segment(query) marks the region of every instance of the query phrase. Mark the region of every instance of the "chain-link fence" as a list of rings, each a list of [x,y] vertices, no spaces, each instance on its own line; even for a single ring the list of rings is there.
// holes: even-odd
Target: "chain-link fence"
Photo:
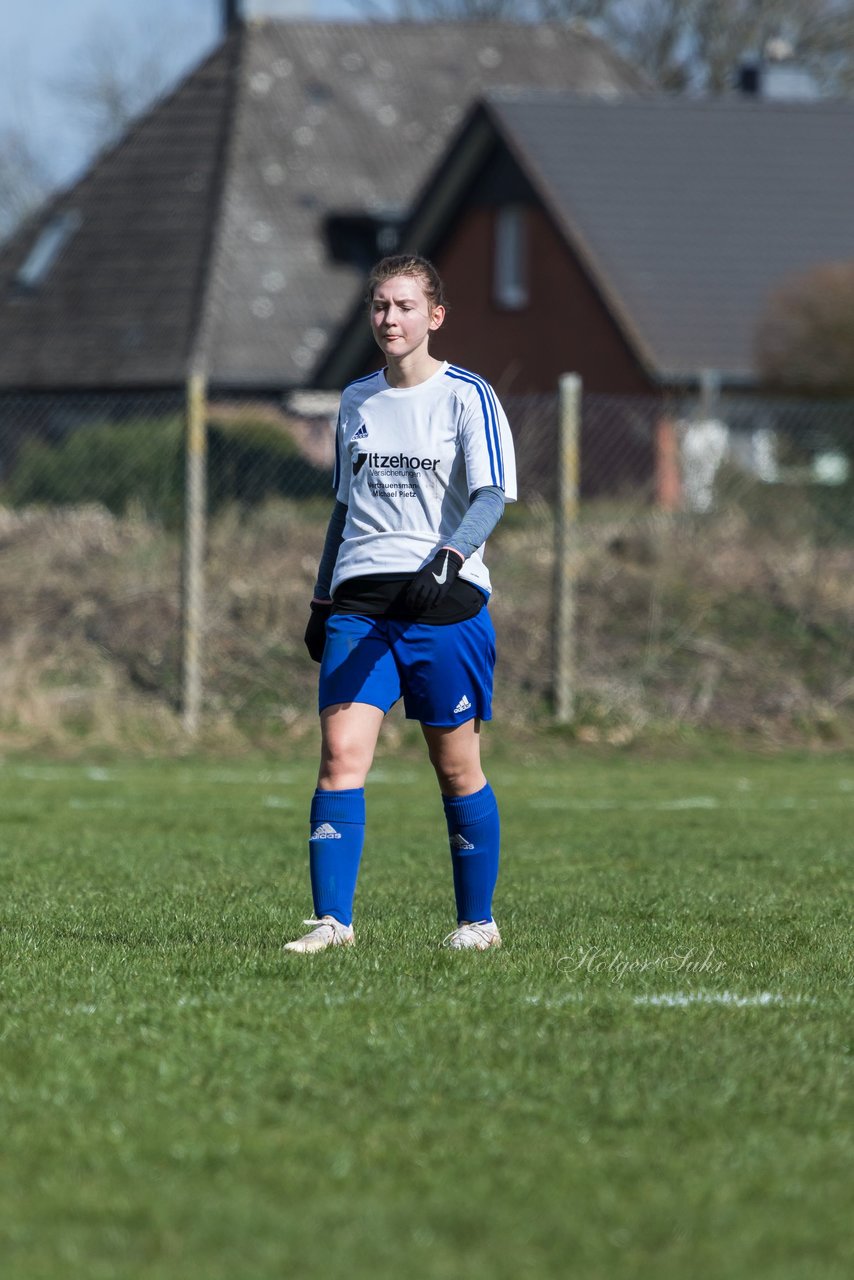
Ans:
[[[505,399],[517,447],[521,501],[508,509],[488,548],[500,651],[497,694],[503,715],[520,723],[550,720],[556,696],[556,583],[572,589],[572,721],[579,736],[625,742],[650,725],[703,726],[830,736],[841,732],[854,697],[854,405],[722,397],[713,405],[699,400],[583,395],[577,437],[580,503],[569,541],[559,543],[561,504],[561,406],[556,394]],[[0,727],[8,741],[92,740],[141,744],[181,737],[187,691],[186,395],[173,392],[141,396],[0,397]],[[256,741],[313,730],[316,670],[305,657],[301,636],[330,504],[335,398],[237,400],[209,395],[203,405],[201,607],[198,615],[201,728],[206,735],[241,733]],[[558,544],[572,563],[555,563]]]

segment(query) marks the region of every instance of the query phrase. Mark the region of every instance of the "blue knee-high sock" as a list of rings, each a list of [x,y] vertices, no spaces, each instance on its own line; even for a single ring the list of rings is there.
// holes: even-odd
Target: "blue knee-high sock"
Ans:
[[[311,803],[310,872],[315,917],[330,915],[346,926],[352,923],[353,902],[364,838],[366,812],[364,788],[332,791],[316,790]]]
[[[472,922],[492,919],[492,898],[498,874],[500,835],[500,826],[497,802],[488,782],[479,792],[463,797],[443,797],[443,801],[450,840],[455,895],[458,921],[464,920]]]

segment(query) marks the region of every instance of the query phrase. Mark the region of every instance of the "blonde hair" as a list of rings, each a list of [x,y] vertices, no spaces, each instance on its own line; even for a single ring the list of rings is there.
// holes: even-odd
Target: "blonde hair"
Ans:
[[[431,313],[437,306],[446,306],[443,282],[437,270],[429,260],[418,255],[401,254],[385,257],[376,264],[370,273],[366,298],[367,304],[372,301],[375,289],[386,281],[399,276],[417,278],[428,301]]]

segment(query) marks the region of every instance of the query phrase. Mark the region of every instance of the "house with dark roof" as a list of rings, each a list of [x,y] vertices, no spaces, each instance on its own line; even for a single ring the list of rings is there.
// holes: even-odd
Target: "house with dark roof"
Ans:
[[[578,372],[590,392],[636,394],[693,392],[711,379],[723,389],[754,390],[753,334],[769,295],[787,276],[823,262],[854,259],[854,104],[846,101],[786,101],[741,97],[711,100],[646,96],[611,100],[529,89],[490,92],[474,107],[419,191],[400,246],[432,257],[444,277],[452,305],[432,350],[487,376],[503,394],[553,391],[562,372]],[[356,309],[317,371],[318,384],[339,387],[377,364],[363,318]]]
[[[537,84],[607,99],[644,90],[643,77],[594,36],[564,25],[522,25],[510,23],[303,23],[262,20],[233,24],[221,46],[72,185],[0,247],[0,390],[20,392],[140,392],[182,387],[190,369],[202,369],[216,392],[272,396],[314,382],[314,371],[327,357],[361,290],[364,267],[378,254],[394,247],[414,197],[475,98],[488,90]]]

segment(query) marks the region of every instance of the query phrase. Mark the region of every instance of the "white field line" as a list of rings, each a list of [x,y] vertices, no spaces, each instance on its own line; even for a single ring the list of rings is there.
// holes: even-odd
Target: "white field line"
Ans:
[[[764,812],[821,810],[840,803],[839,797],[831,795],[822,798],[788,796],[779,798],[723,801],[713,797],[696,796],[664,800],[650,800],[628,801],[614,799],[552,798],[532,796],[528,801],[528,807],[539,810],[598,812],[721,810],[745,812]],[[846,797],[845,804],[850,805]]]
[[[116,772],[97,766],[80,767],[76,766],[17,766],[8,769],[8,775],[27,781],[58,782],[76,781],[83,779],[98,782],[111,782],[120,780],[120,775]]]
[[[93,800],[74,797],[69,800],[69,807],[75,810],[88,811],[92,810],[97,811],[104,810],[127,811],[144,805],[148,808],[148,802],[141,799],[137,804],[118,798],[105,798]],[[166,807],[158,805],[159,811]]]
[[[826,809],[833,804],[833,798],[822,800],[814,798],[770,800],[765,803],[723,803],[710,797],[686,797],[681,799],[662,801],[633,801],[531,798],[527,807],[541,811],[566,812],[657,812],[711,811],[715,810],[749,812],[809,811]],[[150,796],[136,792],[132,798],[106,798],[92,799],[77,797],[69,800],[69,806],[74,809],[130,809],[150,805]],[[268,796],[260,797],[261,806],[269,808],[293,808],[297,802],[293,798]],[[186,810],[195,807],[198,801],[188,799],[186,803],[167,805],[158,804],[158,809]],[[246,787],[277,780],[258,777],[241,779]],[[69,776],[48,779],[42,776],[39,781],[69,782],[76,780]],[[94,778],[99,782],[114,781],[126,787],[128,782],[112,778]],[[394,780],[390,776],[376,779],[380,784],[390,783]],[[393,781],[408,782],[414,780],[407,775]],[[247,802],[256,800],[255,796],[247,798]]]
[[[427,777],[426,772],[420,773],[410,770],[387,769],[380,766],[371,769],[368,778],[368,786],[372,783],[399,785],[409,785],[417,782],[420,777]]]
[[[265,771],[257,773],[243,773],[237,770],[233,771],[223,770],[193,774],[187,773],[178,775],[180,781],[191,784],[211,782],[238,785],[253,785],[259,783],[264,783],[269,785],[290,784],[300,780],[296,770],[280,769],[275,771]]]
[[[814,793],[808,796],[789,795],[762,797],[748,779],[740,778],[734,781],[731,796],[723,798],[705,795],[684,796],[665,799],[646,799],[630,800],[613,797],[551,797],[538,793],[538,789],[551,790],[550,782],[535,777],[527,807],[543,810],[602,812],[717,810],[760,811],[817,810],[844,798],[846,804],[854,790],[854,778],[841,778],[821,796]],[[0,760],[0,775],[27,781],[65,783],[79,781],[125,784],[145,780],[144,775],[96,766],[10,765]],[[286,768],[255,773],[219,768],[197,773],[178,771],[170,775],[172,781],[189,786],[206,783],[245,786],[261,785],[274,786],[305,785],[297,770]],[[370,773],[368,783],[407,785],[417,782],[422,773],[412,770],[376,766]]]
[[[647,995],[643,994],[632,996],[632,1003],[637,1006],[679,1008],[701,1005],[741,1008],[754,1007],[787,1007],[795,1005],[816,1004],[815,1000],[809,997],[770,992],[761,992],[750,995],[727,991],[718,992],[699,991],[662,993]],[[551,1010],[589,1001],[589,991],[574,990],[557,996],[530,995],[523,998],[523,1004]],[[609,992],[620,992],[620,987],[609,986]]]
[[[686,797],[673,800],[657,801],[627,801],[612,799],[584,799],[564,798],[560,799],[532,798],[529,802],[530,806],[540,809],[573,809],[599,811],[705,809],[714,809],[720,807],[720,803],[716,798],[704,796],[700,797]]]
[[[64,782],[79,780],[86,777],[86,771],[76,767],[63,769],[59,767],[47,766],[17,766],[3,769],[9,776],[28,781],[51,782]]]
[[[798,995],[785,995],[781,993],[763,992],[747,995],[725,990],[721,992],[710,992],[706,991],[665,993],[650,995],[636,995],[633,999],[634,1005],[641,1005],[665,1007],[685,1007],[698,1004],[739,1007],[758,1007],[785,1006],[816,1003],[811,998]]]
[[[144,775],[94,766],[4,766],[0,761],[0,774],[28,781],[64,783],[85,780],[99,782],[115,782],[126,786],[130,779],[145,781]],[[295,770],[280,769],[273,771],[262,771],[257,773],[223,770],[195,773],[178,771],[170,773],[170,780],[186,785],[195,785],[199,783],[229,784],[246,786],[259,784],[274,785],[287,785],[297,782],[303,785],[303,780]]]
[[[128,812],[143,809],[147,812],[151,809],[150,797],[144,796],[136,796],[128,799],[118,798],[109,798],[93,799],[74,797],[69,800],[69,808],[78,811],[121,811]],[[200,804],[195,800],[189,799],[184,802],[157,804],[156,813],[188,813],[199,810]],[[297,801],[284,797],[266,796],[260,799],[261,807],[275,809],[294,809]],[[238,798],[230,802],[213,803],[205,802],[203,807],[205,811],[216,811],[233,812],[242,801]],[[251,807],[258,803],[255,797],[246,797],[246,807]]]
[[[567,1005],[583,1003],[585,999],[585,993],[579,989],[557,996],[549,996],[531,995],[524,997],[523,1003],[528,1005],[541,1007],[549,1010],[563,1007]]]

